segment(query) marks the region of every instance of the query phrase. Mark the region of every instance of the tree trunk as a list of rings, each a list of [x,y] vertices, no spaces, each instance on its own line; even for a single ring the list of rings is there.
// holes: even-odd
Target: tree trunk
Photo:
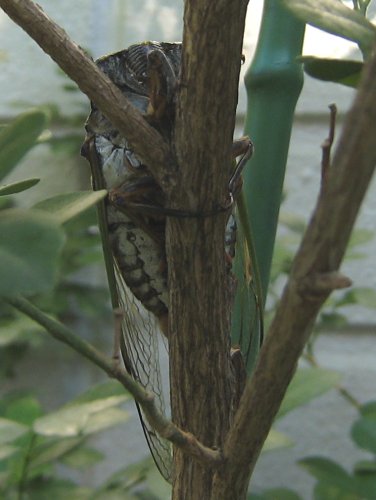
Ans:
[[[171,206],[195,213],[215,212],[211,215],[185,218],[170,218],[167,227],[167,246],[169,269],[170,307],[170,376],[173,420],[180,428],[192,432],[204,445],[221,448],[230,424],[233,388],[230,354],[230,278],[225,259],[224,232],[228,213],[220,210],[229,200],[228,185],[232,163],[231,150],[234,129],[245,15],[247,2],[243,0],[204,1],[186,1],[185,6],[182,69],[176,116],[175,145],[178,168],[178,180],[171,193]],[[194,461],[176,448],[174,462],[173,499],[211,499],[213,470]]]

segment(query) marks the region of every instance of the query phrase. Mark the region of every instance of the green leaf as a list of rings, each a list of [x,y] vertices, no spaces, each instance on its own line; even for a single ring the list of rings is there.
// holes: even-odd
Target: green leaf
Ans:
[[[262,449],[262,452],[272,451],[280,448],[289,447],[293,445],[293,441],[289,437],[282,433],[272,428],[269,433],[267,438]]]
[[[4,414],[8,418],[21,424],[30,426],[36,419],[40,417],[43,413],[42,409],[38,401],[34,396],[30,395],[25,395],[17,398],[16,399],[10,400],[6,406]]]
[[[57,272],[57,264],[65,238],[63,231],[54,218],[42,212],[16,209],[9,209],[1,212],[0,219],[0,232],[1,236],[0,247],[0,295],[28,294],[50,291],[55,283]]]
[[[373,240],[375,235],[373,231],[367,229],[361,228],[358,228],[354,229],[351,235],[348,247],[350,249],[352,249],[357,246],[366,244],[372,241]]]
[[[364,418],[365,417],[376,419],[376,401],[371,401],[369,402],[364,404],[360,409],[361,414]]]
[[[357,493],[353,493],[346,491],[343,487],[331,484],[319,482],[315,485],[314,492],[313,496],[314,500],[365,500],[361,497],[359,497]]]
[[[361,306],[372,309],[376,309],[376,290],[370,287],[360,287],[358,288],[353,288],[344,293],[342,297],[336,303],[337,307],[352,305],[356,305]]]
[[[97,203],[107,195],[107,190],[100,190],[98,191],[88,191],[76,192],[61,194],[37,203],[33,208],[40,210],[46,211],[51,214],[54,214],[61,223],[64,223],[73,218]]]
[[[38,477],[27,483],[27,496],[28,500],[74,500],[87,500],[93,497],[93,492],[86,488],[79,487],[70,480],[53,477]]]
[[[309,457],[298,461],[298,464],[302,466],[321,483],[334,487],[340,491],[348,493],[357,492],[357,488],[356,481],[337,463],[329,459],[322,457]]]
[[[66,465],[72,468],[76,469],[80,469],[88,467],[93,465],[103,460],[104,454],[97,450],[92,448],[84,447],[86,448],[80,447],[71,451],[70,453],[63,457],[62,462]]]
[[[301,498],[297,493],[292,490],[284,488],[272,488],[274,489],[269,489],[265,491],[263,491],[262,496],[263,499],[268,500],[301,500]]]
[[[359,61],[321,58],[318,58],[311,56],[308,56],[298,59],[304,63],[304,69],[307,74],[317,79],[325,81],[329,81],[338,83],[355,88],[358,86],[362,69],[364,64]]]
[[[13,455],[18,452],[19,448],[11,445],[10,445],[5,444],[0,446],[0,461],[7,459]],[[1,484],[1,480],[0,482]],[[0,490],[1,492],[1,488]]]
[[[376,418],[365,417],[356,421],[353,425],[351,430],[351,434],[352,438],[358,446],[375,454],[376,454]]]
[[[125,396],[115,396],[104,399],[98,400],[88,403],[76,404],[49,414],[39,419],[35,422],[33,427],[35,432],[41,435],[48,436],[56,436],[65,437],[84,436],[126,421],[128,417],[127,412],[113,407],[122,403],[128,398]]]
[[[0,323],[0,348],[16,344],[27,342],[35,344],[39,344],[39,338],[32,333],[45,331],[44,329],[26,316],[24,316]]]
[[[0,186],[0,196],[10,195],[18,193],[26,190],[29,189],[38,183],[39,183],[40,179],[36,178],[31,178],[25,180],[16,182],[6,185]]]
[[[119,397],[124,398],[123,401],[125,401],[129,399],[128,393],[127,393],[122,385],[117,381],[113,380],[109,380],[100,384],[98,384],[90,388],[82,394],[70,401],[65,407],[67,408],[73,405],[80,404],[113,397]]]
[[[144,483],[151,469],[156,467],[149,457],[147,459],[139,461],[117,471],[113,474],[100,486],[100,492],[107,493],[114,490],[123,491],[123,492],[131,490],[133,487]]]
[[[25,434],[29,431],[28,427],[11,420],[3,418],[0,418],[0,444],[8,443],[16,439]]]
[[[326,312],[325,310],[319,314],[319,319],[318,326],[323,330],[330,331],[331,329],[340,328],[348,324],[348,321],[347,317],[337,312]]]
[[[47,110],[40,109],[36,109],[25,113],[16,118],[12,123],[0,131],[0,179],[3,179],[17,164],[23,157],[37,142],[38,138],[47,125],[49,116]]]
[[[55,440],[51,440],[42,443],[34,448],[30,461],[30,468],[35,469],[46,464],[50,464],[55,461],[63,458],[64,456],[69,454],[80,445],[83,443],[83,438],[79,437],[80,438],[75,437],[73,438],[66,438]]]
[[[306,0],[303,2],[300,0],[282,0],[282,3],[289,9],[299,18],[305,22],[330,33],[355,42],[364,50],[368,52],[370,51],[374,42],[376,33],[376,28],[363,16],[358,12],[345,6],[340,0]]]
[[[304,368],[297,371],[287,391],[277,416],[279,418],[296,408],[297,408],[307,403],[311,400],[321,395],[334,387],[340,381],[340,375],[337,373],[332,371],[319,368]]]
[[[362,460],[357,462],[354,466],[354,470],[355,474],[360,475],[364,475],[371,474],[375,475],[375,479],[376,477],[376,460],[370,461],[372,460]]]

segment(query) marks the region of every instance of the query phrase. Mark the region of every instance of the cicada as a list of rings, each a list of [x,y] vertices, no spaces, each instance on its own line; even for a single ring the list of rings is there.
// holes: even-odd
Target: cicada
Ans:
[[[147,166],[99,109],[91,102],[91,111],[86,123],[86,138],[81,152],[90,162],[94,190],[106,189],[109,195],[99,208],[99,221],[114,309],[120,307],[122,312],[122,354],[126,369],[147,389],[153,392],[160,411],[165,412],[166,408],[161,379],[159,356],[159,346],[164,343],[168,352],[168,297],[167,266],[165,252],[165,217],[172,214],[165,206],[165,195],[150,173]],[[98,59],[96,63],[121,90],[129,100],[160,133],[167,142],[171,142],[175,110],[175,98],[178,82],[182,47],[180,43],[146,42]],[[139,409],[144,432],[154,459],[162,475],[169,481],[171,470],[171,451],[169,443],[159,437],[147,423]],[[233,171],[229,180],[229,188],[233,196],[241,187],[240,171],[250,152],[250,142],[246,140],[234,142],[234,158],[242,154],[242,160]],[[236,237],[236,224],[234,216],[229,212],[225,238],[226,257],[230,262],[233,256]]]

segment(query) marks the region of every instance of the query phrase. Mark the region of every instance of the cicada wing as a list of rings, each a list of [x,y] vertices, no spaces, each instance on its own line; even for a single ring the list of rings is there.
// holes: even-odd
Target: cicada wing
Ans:
[[[252,260],[253,251],[250,251],[243,224],[238,222],[237,226],[236,243],[236,255],[235,264],[233,270],[236,277],[236,290],[232,318],[232,336],[231,334],[232,345],[239,347],[243,357],[248,375],[252,372],[263,338],[263,308],[257,267],[257,263]]]
[[[155,316],[144,308],[140,301],[133,295],[125,283],[120,271],[115,263],[114,267],[119,301],[122,312],[122,335],[121,349],[124,362],[127,370],[144,388],[153,393],[158,410],[164,414],[169,413],[168,396],[169,392],[168,373],[168,357],[167,346],[159,329]],[[136,403],[145,436],[157,467],[162,475],[167,481],[171,482],[172,450],[170,443],[159,436],[152,428],[147,421],[140,406]],[[163,382],[161,369],[163,373]]]

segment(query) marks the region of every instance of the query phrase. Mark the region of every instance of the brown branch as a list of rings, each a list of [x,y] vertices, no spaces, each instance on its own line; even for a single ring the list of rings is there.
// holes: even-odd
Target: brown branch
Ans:
[[[247,385],[224,447],[225,467],[218,473],[213,498],[219,499],[238,498],[235,493],[247,483],[287,388],[293,375],[300,355],[308,339],[317,313],[330,292],[328,288],[334,288],[346,282],[336,274],[342,260],[358,212],[375,168],[376,160],[376,95],[375,91],[376,67],[376,50],[366,66],[358,92],[352,107],[347,116],[325,188],[320,194],[316,208],[293,264],[290,278],[286,286],[259,358],[252,380]],[[313,291],[317,275],[333,276],[338,278],[325,280],[325,287],[319,282]],[[310,293],[306,292],[306,280],[310,281]]]
[[[180,429],[162,414],[156,407],[154,395],[146,390],[128,373],[122,368],[119,362],[108,357],[86,341],[82,339],[62,324],[48,316],[23,297],[3,297],[3,300],[45,328],[54,338],[67,345],[107,373],[110,377],[118,380],[133,397],[141,407],[150,425],[163,437],[192,457],[201,462],[215,467],[222,463],[222,456],[219,451],[206,447],[191,434]]]
[[[64,71],[79,87],[105,114],[112,123],[127,140],[132,147],[143,159],[161,187],[165,186],[173,163],[169,148],[162,139],[159,133],[145,121],[140,113],[129,102],[122,93],[82,50],[68,36],[66,32],[49,18],[39,6],[30,0],[0,0],[0,5],[10,18],[29,34],[36,42]]]
[[[201,442],[221,448],[230,424],[234,392],[229,343],[229,316],[230,306],[229,279],[224,256],[224,228],[228,212],[209,217],[185,219],[172,218],[167,221],[167,246],[170,296],[169,317],[170,334],[169,339],[171,400],[173,420],[176,424],[193,433]],[[169,206],[181,208],[195,212],[211,212],[226,204],[233,161],[231,155],[247,0],[185,0],[183,48],[174,137],[176,154],[179,166],[179,179],[171,196]],[[210,498],[213,471],[199,466],[178,450],[174,456],[174,472],[173,499]]]

